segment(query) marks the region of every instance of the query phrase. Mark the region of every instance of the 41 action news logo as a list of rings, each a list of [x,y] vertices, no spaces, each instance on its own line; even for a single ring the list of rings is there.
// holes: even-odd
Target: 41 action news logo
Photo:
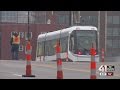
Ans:
[[[101,65],[98,70],[99,70],[99,75],[102,76],[113,76],[114,75],[115,67],[114,65]]]

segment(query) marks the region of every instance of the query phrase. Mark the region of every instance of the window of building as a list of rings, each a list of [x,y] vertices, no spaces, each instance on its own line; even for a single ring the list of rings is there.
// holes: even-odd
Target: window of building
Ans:
[[[119,24],[119,16],[113,16],[113,24]]]
[[[57,17],[57,23],[60,24],[69,24],[69,16],[65,14],[58,14]]]
[[[118,36],[119,34],[118,28],[113,28],[113,36]]]
[[[119,49],[120,47],[120,38],[119,40]]]
[[[118,34],[120,37],[120,28],[118,28]]]
[[[112,36],[113,32],[112,28],[107,28],[107,36]]]
[[[120,28],[118,28],[118,34],[120,37]]]
[[[28,23],[28,11],[18,11],[18,21],[17,19],[18,23]]]
[[[118,45],[119,43],[118,42],[120,41],[118,40],[113,40],[113,48],[118,48],[120,46]]]
[[[112,55],[112,56],[116,57],[114,56],[119,56],[120,55],[118,50],[114,49],[113,48]]]
[[[35,15],[34,11],[29,11],[29,23],[35,23]]]
[[[90,16],[90,19],[89,24],[97,27],[98,25],[98,17],[96,16]]]
[[[89,21],[90,17],[88,16],[81,16],[80,20],[80,24],[83,25],[89,25]]]
[[[73,19],[74,23],[80,23],[80,11],[73,11]]]
[[[112,40],[107,40],[107,48],[112,48]]]
[[[106,56],[112,56],[112,49],[110,47],[109,49],[107,48]]]
[[[47,20],[46,15],[46,11],[36,11],[32,12],[31,16],[31,20],[29,20],[35,23],[44,24],[46,24]]]
[[[97,28],[98,24],[98,17],[96,16],[81,16],[80,19],[80,24],[83,25],[89,25],[96,26]]]
[[[54,13],[56,17],[56,23],[59,24],[65,24],[69,25],[69,11],[55,11]]]
[[[1,11],[1,22],[10,22],[17,23],[17,11]]]
[[[107,16],[107,22],[108,24],[112,24],[112,16]]]

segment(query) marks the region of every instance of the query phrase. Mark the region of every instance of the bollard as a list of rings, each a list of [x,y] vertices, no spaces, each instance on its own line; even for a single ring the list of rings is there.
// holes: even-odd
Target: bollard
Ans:
[[[90,66],[91,72],[90,79],[96,79],[96,65],[95,58],[96,52],[92,44],[92,47],[90,51],[91,55],[91,66],[90,64],[91,68]]]
[[[102,47],[102,62],[104,62],[104,58],[105,54],[104,53],[104,49]]]
[[[57,41],[56,48],[56,53],[57,65],[57,79],[63,79],[63,75],[62,66],[62,60],[60,54],[60,43],[61,42]]]
[[[31,64],[31,57],[32,47],[30,43],[30,41],[28,41],[25,49],[26,49],[26,75],[22,75],[22,77],[35,77],[35,75],[32,75]]]

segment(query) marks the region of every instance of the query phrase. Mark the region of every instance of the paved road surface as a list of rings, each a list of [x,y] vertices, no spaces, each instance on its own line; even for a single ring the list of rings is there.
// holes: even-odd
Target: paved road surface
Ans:
[[[33,61],[31,62],[32,70],[32,74],[36,76],[37,77],[23,77],[21,76],[25,74],[26,62],[26,61],[4,60],[0,60],[0,79],[56,79],[57,71],[57,69],[56,62],[43,62]],[[90,63],[88,62],[63,62],[62,66],[63,72],[63,78],[66,79],[90,79]],[[97,63],[97,79],[120,79],[120,62],[107,62],[105,63]],[[99,74],[98,67],[99,69],[100,65],[104,65],[102,64],[110,65],[114,65],[115,67],[115,69],[114,76],[108,76],[110,77],[103,76],[99,76]]]

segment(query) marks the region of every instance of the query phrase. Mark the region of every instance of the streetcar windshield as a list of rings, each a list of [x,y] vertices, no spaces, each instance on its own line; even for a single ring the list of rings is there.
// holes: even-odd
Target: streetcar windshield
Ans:
[[[92,45],[93,42],[94,47],[96,50],[97,52],[98,50],[97,51],[98,46],[97,35],[97,31],[93,30],[76,30],[74,31],[73,31],[70,37],[70,52],[71,50],[74,54],[85,55],[89,55],[90,53],[90,49]]]

